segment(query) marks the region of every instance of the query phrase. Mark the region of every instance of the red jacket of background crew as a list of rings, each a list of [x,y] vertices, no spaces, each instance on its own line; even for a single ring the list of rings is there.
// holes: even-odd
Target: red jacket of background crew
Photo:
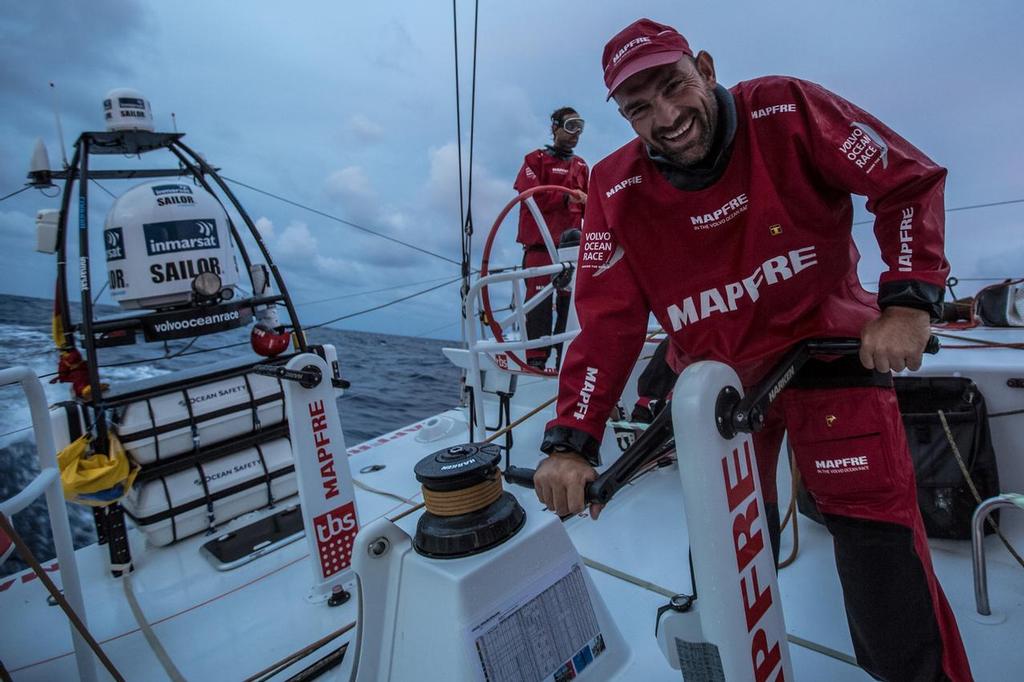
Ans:
[[[585,161],[577,156],[561,157],[551,152],[550,147],[533,151],[526,155],[522,166],[513,187],[518,193],[539,185],[555,185],[587,191],[589,170]],[[561,234],[567,229],[580,226],[583,215],[583,205],[579,203],[569,203],[565,194],[552,191],[535,194],[534,198],[549,228],[555,245],[558,245]],[[521,206],[517,241],[525,247],[543,246],[543,241],[535,221],[526,206]]]

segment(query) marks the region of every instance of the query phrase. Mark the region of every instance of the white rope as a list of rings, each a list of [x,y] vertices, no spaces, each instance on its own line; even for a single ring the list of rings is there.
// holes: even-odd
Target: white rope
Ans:
[[[186,682],[186,678],[179,671],[146,619],[134,593],[131,581],[131,574],[127,573],[121,578],[126,598],[133,615],[142,633],[157,659],[172,682]]]
[[[364,491],[388,497],[410,505],[416,505],[418,503],[409,498],[368,485],[357,479],[353,478],[353,484]]]

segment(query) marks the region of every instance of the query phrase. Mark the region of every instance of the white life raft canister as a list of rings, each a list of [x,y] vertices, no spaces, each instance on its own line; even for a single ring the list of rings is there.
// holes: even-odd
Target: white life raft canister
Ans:
[[[145,465],[192,453],[198,448],[214,445],[282,423],[285,419],[283,393],[279,380],[254,373],[248,373],[189,387],[184,387],[148,398],[129,402],[117,418],[116,430],[125,448],[137,463]]]
[[[297,487],[290,441],[286,438],[279,438],[216,460],[194,465],[169,475],[135,484],[121,504],[152,545],[163,546],[199,532],[213,528],[244,514],[279,502],[296,494]]]
[[[106,218],[104,237],[110,291],[113,299],[126,309],[159,308],[190,303],[193,296],[193,281],[200,273],[211,272],[219,276],[222,290],[235,286],[239,277],[227,215],[215,198],[202,188],[180,181],[144,183],[129,190],[115,201]]]
[[[104,117],[108,131],[133,130],[154,131],[154,125],[152,112],[149,101],[138,92],[132,89],[124,88],[117,88],[109,92],[103,102]]]

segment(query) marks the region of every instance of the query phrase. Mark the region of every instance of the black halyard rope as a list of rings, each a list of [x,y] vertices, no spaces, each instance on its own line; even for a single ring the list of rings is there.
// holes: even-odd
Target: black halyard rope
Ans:
[[[478,34],[479,0],[474,3],[474,21],[472,63],[470,115],[469,150],[467,186],[465,219],[463,226],[464,250],[462,258],[463,288],[461,295],[463,313],[465,317],[466,307],[466,297],[468,293],[471,270],[470,262],[472,254],[472,240],[474,231],[472,209],[473,185],[473,168],[475,133],[475,108]]]
[[[459,69],[458,28],[457,15],[457,0],[453,0],[452,4],[456,110],[457,158],[459,177],[459,197],[461,250],[461,276],[462,282],[460,290],[461,313],[464,320],[467,314],[466,299],[470,288],[472,239],[473,233],[472,202],[473,162],[475,131],[475,104],[479,6],[478,0],[474,4],[474,17],[471,86],[468,174],[464,174],[462,162],[461,103],[461,93]],[[466,188],[465,196],[463,190],[464,184]]]
[[[461,102],[459,68],[458,34],[457,15],[457,0],[452,0],[455,84],[455,91],[457,147],[457,158],[459,178],[459,194],[460,226],[465,224],[465,203],[463,193],[462,143],[461,132]],[[466,258],[465,247],[465,236],[463,235],[462,247],[463,251],[463,262]]]

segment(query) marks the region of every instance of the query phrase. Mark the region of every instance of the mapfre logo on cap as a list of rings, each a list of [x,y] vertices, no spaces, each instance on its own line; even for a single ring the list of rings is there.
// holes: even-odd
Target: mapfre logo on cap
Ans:
[[[652,43],[651,38],[646,36],[641,36],[628,42],[614,54],[608,68],[614,67],[620,60],[624,56],[632,49],[643,44]]]

